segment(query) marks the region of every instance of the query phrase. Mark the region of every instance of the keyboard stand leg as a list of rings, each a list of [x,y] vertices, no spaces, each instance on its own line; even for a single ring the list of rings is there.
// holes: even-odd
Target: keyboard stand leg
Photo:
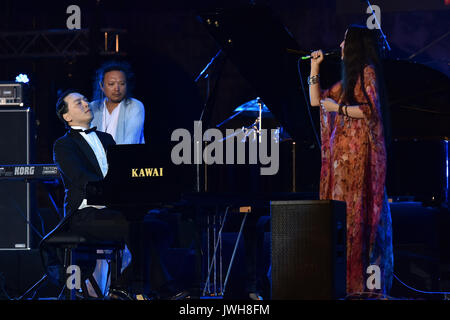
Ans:
[[[217,241],[215,235],[214,236],[214,251],[211,259],[210,261],[209,254],[209,223],[208,225],[208,231],[207,229],[208,234],[207,239],[208,237],[208,272],[206,281],[203,292],[203,296],[205,296],[207,290],[207,288],[209,292],[210,279],[213,266],[215,266],[216,257],[219,244],[220,243],[221,245],[221,240]],[[224,216],[223,220],[221,222],[220,229],[217,236],[217,240],[222,238],[222,232],[227,216],[229,208],[227,206]],[[217,293],[215,287],[215,294]]]

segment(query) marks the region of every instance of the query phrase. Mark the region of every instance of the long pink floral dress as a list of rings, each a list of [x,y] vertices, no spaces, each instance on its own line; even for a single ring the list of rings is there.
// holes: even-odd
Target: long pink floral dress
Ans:
[[[393,262],[392,245],[392,227],[389,206],[385,192],[386,162],[386,152],[383,133],[383,128],[377,92],[375,72],[372,66],[366,66],[364,70],[364,84],[373,109],[367,104],[367,100],[363,93],[360,80],[356,83],[354,91],[356,101],[361,102],[360,108],[366,116],[362,119],[351,118],[332,112],[326,112],[322,107],[320,113],[321,121],[322,159],[320,189],[320,198],[345,201],[347,206],[347,294],[353,294],[363,292],[387,293],[390,289],[392,281]],[[342,102],[342,82],[337,83],[322,93],[322,99],[329,97],[340,103]],[[381,285],[379,289],[373,282],[367,287],[366,282],[371,273],[367,273],[368,265],[377,265],[381,272]]]

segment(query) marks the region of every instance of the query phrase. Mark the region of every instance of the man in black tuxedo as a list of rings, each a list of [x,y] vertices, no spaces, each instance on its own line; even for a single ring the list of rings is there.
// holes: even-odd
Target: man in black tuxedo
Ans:
[[[91,206],[87,204],[86,195],[86,186],[89,181],[100,181],[107,175],[108,166],[105,149],[115,143],[112,136],[107,133],[97,131],[90,126],[93,116],[86,98],[81,94],[72,90],[68,90],[59,96],[56,109],[58,117],[69,128],[68,132],[54,143],[54,160],[60,169],[65,189],[64,210],[65,216],[62,222],[50,233],[45,237],[41,244],[41,248],[47,249],[51,246],[48,241],[53,235],[62,230],[79,234],[90,240],[125,241],[132,255],[132,262],[123,272],[118,283],[111,283],[110,292],[112,296],[124,298],[147,297],[150,292],[159,291],[166,298],[178,299],[184,296],[185,292],[174,291],[169,284],[169,276],[163,267],[155,241],[155,232],[164,230],[163,223],[152,228],[143,222],[129,222],[122,213],[105,207]],[[145,282],[150,282],[151,289],[145,287]],[[51,253],[47,265],[52,265]],[[58,255],[53,255],[53,263]]]

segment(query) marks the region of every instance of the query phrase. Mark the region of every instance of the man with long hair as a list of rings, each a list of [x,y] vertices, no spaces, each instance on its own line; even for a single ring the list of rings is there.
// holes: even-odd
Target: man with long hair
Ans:
[[[89,105],[93,115],[91,126],[96,127],[100,131],[108,133],[112,136],[116,144],[145,144],[144,133],[145,111],[143,103],[136,99],[131,97],[133,86],[134,75],[129,64],[123,61],[109,61],[104,63],[101,67],[97,69],[93,85],[93,100]],[[99,261],[93,277],[100,283],[106,287],[107,264],[103,261]],[[131,258],[128,248],[125,248],[123,255],[123,268],[130,262]]]
[[[94,118],[91,125],[97,127],[99,131],[107,132],[112,135],[117,144],[141,144],[145,143],[144,134],[145,109],[143,103],[136,99],[131,97],[133,75],[129,64],[125,62],[113,61],[104,63],[97,71],[94,83],[94,89],[93,100],[90,104],[90,108],[93,112]]]
[[[386,147],[389,135],[388,116],[383,82],[378,39],[378,30],[370,30],[363,26],[351,25],[347,30],[341,45],[342,79],[328,90],[321,90],[319,79],[319,67],[324,58],[323,52],[319,50],[312,53],[310,78],[308,78],[311,106],[320,106],[321,138],[322,142],[321,151],[322,160],[320,190],[320,198],[346,201],[347,211],[347,291],[349,295],[368,291],[375,294],[386,294],[391,289],[393,266],[392,241],[392,226],[389,206],[385,190],[386,164]],[[367,268],[372,265],[378,266],[381,273],[380,284],[367,284],[368,275]]]

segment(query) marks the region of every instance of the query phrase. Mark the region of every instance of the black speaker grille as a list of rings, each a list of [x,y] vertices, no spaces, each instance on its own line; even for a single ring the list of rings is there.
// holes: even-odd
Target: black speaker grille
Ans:
[[[272,299],[334,299],[338,294],[336,290],[337,285],[336,280],[345,286],[345,269],[341,266],[346,263],[343,257],[345,250],[345,243],[343,239],[345,220],[345,204],[336,210],[332,201],[279,201],[271,203],[272,227]]]
[[[26,220],[33,222],[31,215],[35,200],[33,197],[34,193],[34,185],[23,181],[0,180],[0,250],[7,249],[29,249],[32,245],[30,228]],[[34,160],[31,152],[34,144],[31,142],[33,131],[31,127],[33,117],[29,109],[0,109],[0,165],[28,164]]]

